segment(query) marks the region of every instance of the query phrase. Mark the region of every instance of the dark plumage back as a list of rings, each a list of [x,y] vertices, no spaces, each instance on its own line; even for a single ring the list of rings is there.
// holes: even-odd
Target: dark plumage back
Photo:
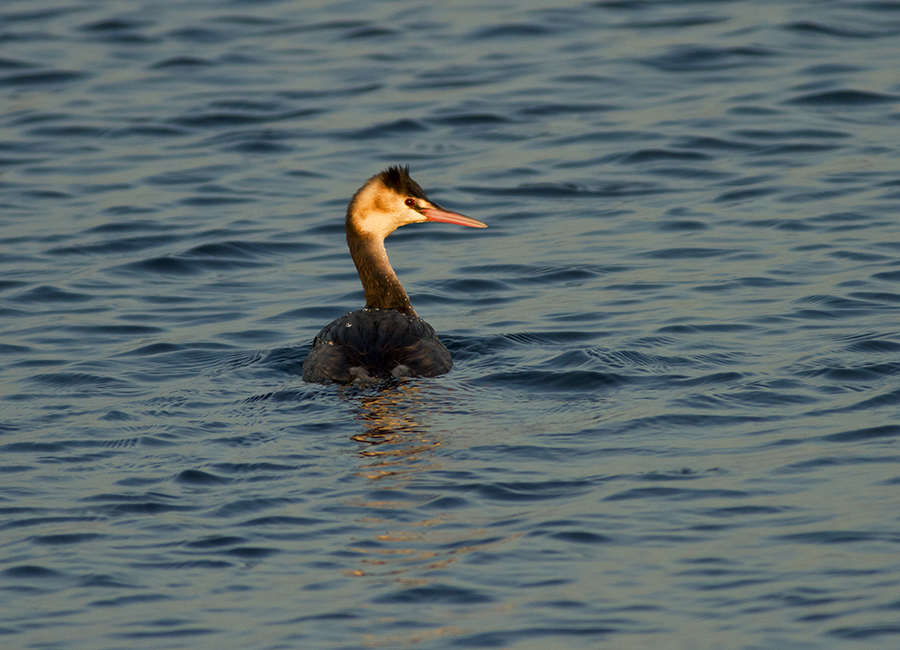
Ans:
[[[405,375],[431,377],[447,373],[452,367],[452,360],[449,352],[438,338],[433,328],[419,317],[407,315],[392,309],[363,309],[344,315],[323,328],[317,336],[302,369],[303,379],[310,382],[330,382],[348,383],[359,377],[383,379]]]

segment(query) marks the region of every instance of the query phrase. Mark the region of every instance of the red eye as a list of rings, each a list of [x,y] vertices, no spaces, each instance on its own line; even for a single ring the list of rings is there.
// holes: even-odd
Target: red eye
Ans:
[[[405,205],[409,207],[414,207],[415,203],[414,199],[408,197],[405,201]]]

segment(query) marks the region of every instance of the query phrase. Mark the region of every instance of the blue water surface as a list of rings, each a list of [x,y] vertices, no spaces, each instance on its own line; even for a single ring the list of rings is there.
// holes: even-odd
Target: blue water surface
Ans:
[[[892,648],[900,644],[900,152],[900,2],[703,0],[378,2],[107,0],[4,0],[0,13],[0,647],[63,650],[157,649],[546,648],[787,649]],[[345,203],[365,179],[391,164],[406,164],[434,201],[488,223],[487,231],[432,224],[405,227],[387,240],[391,259],[418,312],[435,327],[455,357],[455,369],[445,377],[349,387],[306,385],[299,371],[313,336],[329,320],[364,303],[342,234]]]

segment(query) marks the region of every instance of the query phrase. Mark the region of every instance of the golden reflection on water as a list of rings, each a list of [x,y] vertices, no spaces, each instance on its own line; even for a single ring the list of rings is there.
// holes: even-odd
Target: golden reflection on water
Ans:
[[[433,493],[421,501],[411,500],[405,488],[410,481],[423,478],[430,472],[444,469],[443,459],[435,452],[445,441],[429,428],[428,418],[440,412],[441,395],[435,393],[441,389],[433,384],[405,381],[377,391],[345,395],[357,404],[356,418],[361,425],[360,432],[352,436],[352,440],[364,446],[358,452],[362,462],[357,475],[371,480],[379,491],[379,500],[353,501],[352,506],[368,509],[371,514],[358,520],[369,528],[371,535],[350,545],[350,549],[359,554],[358,567],[345,571],[347,575],[382,583],[390,589],[405,589],[429,585],[439,578],[424,575],[447,567],[468,553],[508,542],[519,534],[502,540],[480,541],[492,537],[478,522],[461,522],[466,509],[431,512],[427,518],[403,522],[395,517],[379,516],[380,512],[401,510],[411,512],[439,494]],[[440,637],[461,635],[471,631],[457,626],[437,626],[406,635],[366,634],[362,644],[371,647],[403,647]],[[385,498],[385,491],[398,491],[397,499]],[[411,492],[422,496],[424,491],[417,489]]]
[[[424,421],[428,413],[426,405],[435,397],[419,383],[402,382],[376,392],[355,395],[358,411],[356,417],[363,429],[350,439],[365,446],[358,453],[364,462],[356,474],[377,482],[378,490],[398,490],[398,498],[355,502],[353,506],[370,509],[375,516],[365,517],[360,520],[375,529],[384,524],[396,526],[398,521],[377,516],[378,511],[393,510],[411,510],[421,504],[402,497],[405,483],[422,474],[443,467],[431,452],[441,445],[442,441],[433,437]],[[369,548],[353,547],[356,552],[369,556],[361,561],[368,569],[351,571],[350,575],[392,575],[406,572],[402,566],[373,572],[371,568],[413,562],[429,561],[439,555],[434,551],[412,548],[414,542],[426,542],[423,530],[445,522],[442,516],[432,517],[423,520],[404,523],[410,530],[384,530],[372,536],[381,548]],[[452,558],[444,558],[440,563],[453,562]]]
[[[363,466],[358,474],[374,479],[433,468],[437,465],[423,465],[420,455],[441,445],[440,441],[429,435],[428,427],[420,421],[427,412],[425,405],[428,396],[420,383],[402,382],[373,393],[361,394],[356,397],[358,408],[357,419],[363,426],[363,430],[350,438],[356,442],[366,444],[370,447],[359,452],[361,456],[372,461]]]

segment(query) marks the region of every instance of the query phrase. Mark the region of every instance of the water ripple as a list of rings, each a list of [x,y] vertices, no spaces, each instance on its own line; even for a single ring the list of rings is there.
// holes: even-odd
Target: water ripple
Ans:
[[[9,0],[1,6],[0,113],[0,310],[3,584],[9,596],[0,628],[16,647],[109,646],[240,647],[696,647],[828,648],[896,639],[898,424],[900,253],[896,62],[900,17],[895,3],[779,3],[775,12],[742,2],[607,0],[564,6],[434,3],[411,11],[386,3],[239,3],[225,7],[161,0],[149,10],[118,0],[54,4]],[[305,384],[299,369],[320,326],[365,301],[342,231],[347,202],[362,181],[389,164],[408,164],[431,198],[488,223],[485,232],[421,223],[391,235],[387,250],[419,313],[435,327],[455,359],[451,374],[348,387]]]

